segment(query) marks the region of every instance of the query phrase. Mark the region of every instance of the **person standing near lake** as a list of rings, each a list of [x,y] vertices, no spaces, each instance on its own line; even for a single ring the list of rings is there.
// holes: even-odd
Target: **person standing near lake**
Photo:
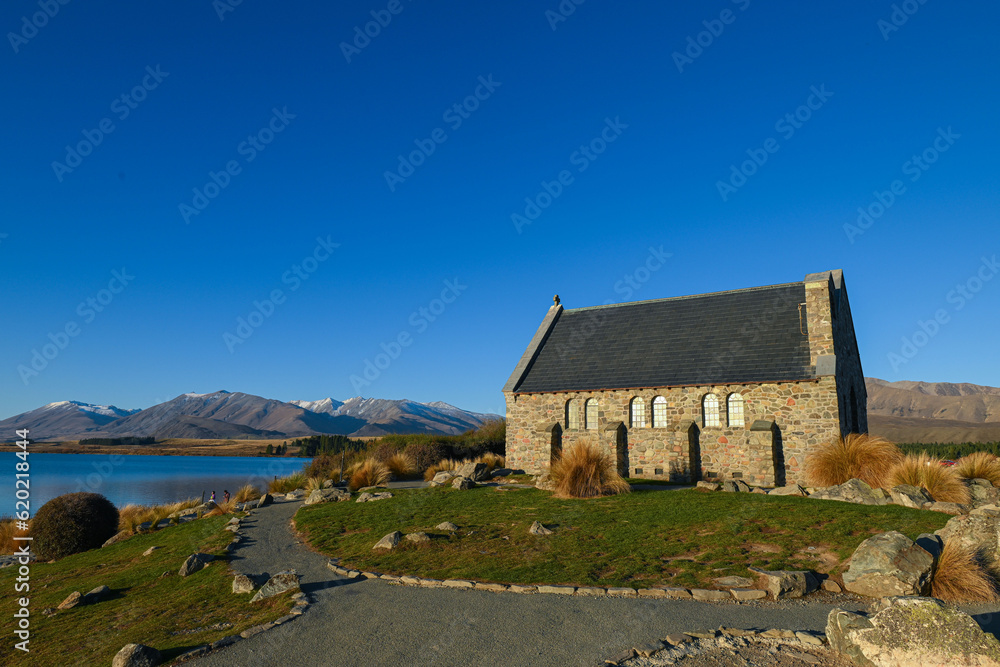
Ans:
[[[228,503],[230,499],[230,494],[227,489],[226,491],[224,488],[223,499],[224,497],[224,503]]]
[[[210,502],[215,502],[216,500],[216,495],[214,489],[213,491],[210,498]]]

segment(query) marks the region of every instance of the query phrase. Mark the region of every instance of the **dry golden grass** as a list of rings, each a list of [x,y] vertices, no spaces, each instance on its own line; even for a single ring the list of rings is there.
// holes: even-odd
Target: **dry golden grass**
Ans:
[[[279,479],[273,480],[269,483],[269,491],[273,493],[287,493],[304,487],[306,483],[306,478],[304,474],[300,472]]]
[[[25,530],[17,530],[14,518],[10,516],[2,516],[0,519],[0,548],[2,548],[4,554],[12,554],[21,546],[27,542],[16,542],[13,538],[17,536],[29,535],[29,531]]]
[[[351,475],[348,487],[351,492],[357,491],[358,489],[373,486],[383,486],[390,480],[390,472],[387,466],[373,458],[368,458]]]
[[[260,491],[255,485],[247,484],[238,489],[233,498],[238,502],[246,502],[257,499],[262,495]]]
[[[409,455],[402,453],[395,453],[383,462],[395,479],[402,479],[410,477],[417,473],[416,466],[413,460]]]
[[[627,493],[631,492],[631,487],[618,473],[614,462],[609,454],[599,451],[596,447],[583,443],[577,443],[564,453],[562,457],[552,465],[550,475],[555,484],[556,496],[566,498],[588,498]]]
[[[505,467],[505,458],[502,456],[489,451],[476,458],[474,462],[486,464],[489,472],[492,472],[493,470]]]
[[[889,441],[876,436],[852,433],[833,442],[824,445],[806,459],[806,471],[811,483],[816,486],[831,486],[841,484],[853,478],[860,479],[874,488],[885,486],[888,473],[903,457],[896,445]]]
[[[219,516],[232,513],[236,510],[236,500],[232,498],[227,502],[217,502],[215,508],[204,514],[205,517]]]
[[[127,530],[133,533],[138,532],[144,523],[150,523],[150,528],[154,530],[158,528],[161,521],[167,519],[169,515],[175,512],[194,507],[200,504],[200,500],[196,498],[190,498],[183,501],[168,504],[149,506],[134,504],[129,504],[119,510],[119,531]]]
[[[323,488],[322,487],[323,479],[319,477],[309,477],[306,482],[305,487],[306,491],[311,491]]]
[[[442,459],[425,470],[424,475],[425,481],[431,481],[437,473],[445,471],[451,471],[456,469],[462,462],[451,459]]]
[[[934,572],[931,585],[931,595],[945,601],[957,603],[980,602],[996,602],[1000,600],[996,587],[996,582],[987,570],[979,561],[975,553],[959,546],[958,542],[950,541],[945,543]]]
[[[975,452],[957,460],[953,469],[958,476],[967,479],[973,479],[980,478],[989,480],[995,486],[1000,486],[1000,459],[996,456],[987,452]]]
[[[924,488],[935,501],[965,504],[970,503],[970,495],[967,487],[953,468],[942,466],[940,460],[925,453],[905,456],[889,473],[886,480],[888,489],[903,483]]]

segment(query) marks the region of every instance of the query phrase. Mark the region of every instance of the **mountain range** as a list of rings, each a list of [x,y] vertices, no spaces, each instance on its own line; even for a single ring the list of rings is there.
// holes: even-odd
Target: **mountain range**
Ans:
[[[950,442],[989,442],[1000,441],[1000,388],[963,383],[936,383],[913,381],[888,382],[877,378],[865,378],[868,398],[869,431],[897,442],[945,443]]]
[[[0,433],[27,428],[35,440],[71,440],[100,437],[153,436],[158,438],[232,439],[236,438],[277,439],[319,434],[338,434],[354,436],[377,436],[392,433],[425,433],[454,435],[476,428],[493,415],[471,412],[441,402],[423,403],[407,400],[395,400],[355,397],[343,402],[328,398],[316,401],[281,401],[239,392],[218,391],[206,394],[189,393],[142,410],[128,410],[73,401],[61,401],[0,421]]]

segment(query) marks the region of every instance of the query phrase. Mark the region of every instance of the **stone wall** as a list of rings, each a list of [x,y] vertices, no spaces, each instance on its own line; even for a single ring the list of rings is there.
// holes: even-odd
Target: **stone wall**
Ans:
[[[713,385],[653,389],[527,394],[505,393],[507,404],[507,465],[536,474],[549,470],[551,429],[556,422],[561,425],[563,450],[580,441],[591,442],[616,458],[614,426],[620,421],[627,427],[627,461],[629,476],[685,481],[693,478],[738,479],[757,485],[805,482],[803,469],[806,455],[815,447],[836,438],[840,431],[838,398],[834,375],[811,380],[784,383]],[[652,399],[658,395],[667,399],[667,424],[665,428],[632,428],[630,417],[630,401],[637,397],[646,403],[647,424],[652,424]],[[567,429],[566,402],[576,398],[581,408],[590,397],[599,400],[597,429]],[[704,427],[701,398],[710,391],[719,398],[721,427]],[[744,424],[728,426],[726,415],[727,396],[736,391],[744,397]],[[774,421],[780,442],[777,471],[771,433],[749,430],[756,420]],[[696,447],[692,458],[692,440]]]

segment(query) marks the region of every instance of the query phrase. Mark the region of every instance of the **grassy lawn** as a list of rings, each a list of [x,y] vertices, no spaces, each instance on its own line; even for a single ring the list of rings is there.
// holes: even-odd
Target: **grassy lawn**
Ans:
[[[287,594],[249,605],[250,594],[236,596],[231,592],[232,578],[225,560],[217,560],[204,569],[183,579],[176,573],[187,556],[199,551],[225,559],[225,547],[233,535],[221,530],[230,517],[211,517],[137,536],[109,547],[72,555],[52,564],[32,563],[29,596],[31,632],[30,655],[14,649],[12,633],[0,646],[0,664],[62,665],[77,664],[110,664],[114,655],[127,643],[142,643],[160,650],[168,662],[185,651],[287,614],[292,602]],[[103,584],[113,591],[104,601],[60,611],[50,618],[40,614],[43,609],[57,606],[73,591],[87,592]],[[14,592],[16,566],[0,570],[0,590],[9,631],[16,598],[26,594]],[[207,627],[228,621],[233,627],[209,631]],[[150,545],[164,547],[145,557],[141,555]],[[168,570],[172,575],[159,578]]]
[[[396,492],[393,499],[368,503],[328,503],[302,508],[295,520],[314,548],[342,559],[342,565],[389,574],[411,574],[428,578],[462,578],[501,583],[650,587],[664,585],[710,588],[712,578],[733,574],[746,576],[748,565],[771,569],[805,569],[836,574],[863,539],[880,532],[897,529],[912,538],[945,526],[949,515],[894,506],[872,507],[802,498],[685,490],[651,490],[592,500],[560,500],[541,490],[480,487],[463,492],[446,487]],[[426,532],[434,539],[421,546],[404,540],[392,552],[372,551],[372,545],[391,531]],[[556,533],[542,538],[528,534],[527,528],[536,519]],[[434,530],[434,526],[449,520],[461,528],[455,535]]]

